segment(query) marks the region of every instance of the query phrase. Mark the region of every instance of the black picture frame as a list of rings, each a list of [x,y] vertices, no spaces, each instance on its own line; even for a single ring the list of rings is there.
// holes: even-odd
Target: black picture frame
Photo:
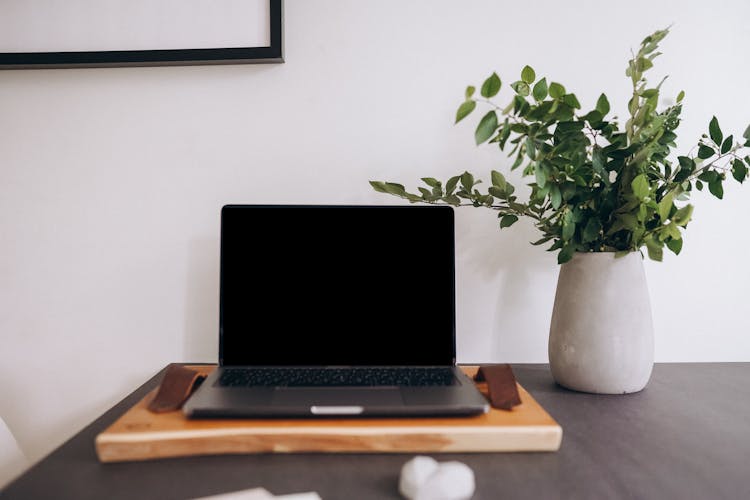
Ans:
[[[76,52],[26,52],[0,53],[0,69],[33,69],[56,68],[95,67],[160,66],[263,63],[283,63],[283,31],[282,0],[270,0],[270,46],[257,47],[207,48],[196,49],[192,48],[161,50],[82,51]]]

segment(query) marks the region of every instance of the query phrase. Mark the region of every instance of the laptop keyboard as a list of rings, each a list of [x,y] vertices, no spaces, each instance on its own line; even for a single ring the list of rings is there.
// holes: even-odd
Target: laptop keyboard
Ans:
[[[381,386],[449,386],[458,384],[451,368],[443,367],[357,367],[335,368],[273,368],[225,368],[216,385],[227,387],[269,386],[276,387],[288,387]]]

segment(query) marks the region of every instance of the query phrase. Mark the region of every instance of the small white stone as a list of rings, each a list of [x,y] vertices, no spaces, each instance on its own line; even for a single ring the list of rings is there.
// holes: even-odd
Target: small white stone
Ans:
[[[430,457],[424,456],[417,456],[403,465],[401,472],[399,486],[399,491],[406,499],[415,499],[421,485],[426,482],[433,473],[437,471],[438,467],[438,463]]]
[[[436,471],[420,486],[417,494],[414,500],[467,500],[471,498],[475,489],[475,480],[473,470],[464,464],[460,462],[453,461],[449,462],[441,463]]]

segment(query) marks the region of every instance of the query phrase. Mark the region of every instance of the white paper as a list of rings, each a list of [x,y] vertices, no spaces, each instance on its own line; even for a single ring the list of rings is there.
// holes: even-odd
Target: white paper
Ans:
[[[254,489],[243,490],[227,493],[197,498],[192,500],[269,500],[275,498],[268,491],[262,488],[252,488]]]
[[[320,496],[314,492],[301,493],[277,496],[272,495],[266,490],[262,488],[253,488],[255,489],[243,490],[210,496],[197,498],[192,500],[322,500]]]

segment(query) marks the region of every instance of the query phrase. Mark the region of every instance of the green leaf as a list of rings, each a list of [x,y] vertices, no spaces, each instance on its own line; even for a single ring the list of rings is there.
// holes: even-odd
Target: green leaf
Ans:
[[[535,159],[536,151],[536,147],[534,142],[530,136],[528,136],[525,143],[526,148],[526,152],[529,158],[533,160]]]
[[[652,238],[648,238],[645,243],[646,243],[647,250],[649,258],[655,261],[663,261],[663,244],[659,242]]]
[[[494,133],[497,128],[498,124],[496,112],[492,109],[481,119],[475,132],[475,140],[477,145],[478,145],[488,140]]]
[[[605,94],[602,93],[598,99],[596,105],[595,109],[604,117],[610,110],[610,105],[607,98]]]
[[[514,162],[511,166],[511,171],[512,171],[519,167],[523,161],[524,157],[521,153],[519,153],[516,158]]]
[[[683,240],[681,239],[672,239],[666,243],[666,245],[675,255],[679,255],[683,245]]]
[[[724,154],[728,152],[731,148],[733,144],[733,135],[729,135],[724,141],[721,146],[721,154]]]
[[[548,89],[546,78],[543,78],[537,82],[534,86],[532,92],[533,96],[536,101],[542,101],[547,97]]]
[[[711,120],[709,124],[709,134],[712,140],[718,145],[722,143],[723,135],[721,130],[719,126],[717,118],[714,116]]]
[[[678,209],[672,217],[672,221],[678,226],[685,227],[690,221],[692,216],[693,210],[693,206],[689,204],[679,209]]]
[[[508,139],[510,137],[511,129],[508,123],[508,118],[506,118],[503,125],[501,129],[502,131],[500,139],[499,144],[500,149],[503,150]]]
[[[678,161],[681,169],[692,171],[695,169],[695,164],[694,160],[686,156],[678,156]]]
[[[455,123],[457,123],[470,114],[476,107],[476,102],[472,100],[467,100],[460,105],[456,113]]]
[[[589,122],[592,126],[601,122],[603,118],[602,114],[598,111],[597,110],[593,110],[588,113],[584,115],[582,119]]]
[[[675,182],[681,183],[687,179],[694,171],[696,167],[694,160],[688,157],[684,156],[679,156],[678,159],[680,167],[676,172],[674,178]]]
[[[491,178],[492,184],[498,188],[502,191],[506,191],[507,182],[503,175],[499,171],[491,170]]]
[[[461,202],[459,198],[455,195],[450,195],[443,198],[443,200],[447,203],[454,206],[459,206]]]
[[[743,134],[743,138],[750,141],[750,124],[746,129]]]
[[[663,135],[658,140],[659,143],[662,144],[675,146],[674,142],[677,138],[677,134],[668,130],[663,133]]]
[[[652,61],[644,57],[639,57],[636,61],[636,68],[637,70],[642,72],[647,70],[654,66],[653,65]]]
[[[552,98],[557,99],[562,98],[565,94],[565,90],[564,86],[556,82],[552,82],[549,86],[549,94]]]
[[[676,101],[678,103],[679,103],[683,100],[685,96],[685,92],[684,91],[680,91],[677,96]]]
[[[628,109],[631,114],[631,115],[635,115],[637,113],[639,105],[639,101],[638,97],[634,95],[630,100],[628,104]]]
[[[581,106],[575,94],[566,94],[563,98],[563,102],[572,108],[576,109],[580,109],[582,107]]]
[[[441,182],[434,178],[429,177],[421,178],[421,180],[426,184],[431,187],[441,187]]]
[[[390,194],[398,196],[406,196],[405,186],[396,183],[386,182],[384,185],[385,191]]]
[[[563,247],[564,243],[561,239],[555,239],[550,247],[545,250],[549,252],[550,252],[561,249]]]
[[[568,241],[572,239],[575,233],[576,224],[572,221],[567,221],[563,223],[562,232],[562,238],[564,241]]]
[[[718,178],[712,182],[708,183],[709,192],[719,199],[723,199],[723,190],[721,178]]]
[[[369,181],[370,185],[372,186],[375,191],[382,193],[386,193],[388,192],[385,187],[385,183],[381,181]]]
[[[606,157],[602,150],[602,148],[598,146],[594,146],[592,153],[592,167],[595,173],[599,175],[605,183],[605,184],[609,184],[609,175],[605,168],[606,164]]]
[[[517,81],[511,84],[511,88],[520,96],[525,97],[529,95],[530,91],[530,86],[525,82],[521,81]]]
[[[659,202],[658,207],[658,211],[661,221],[663,222],[667,220],[671,211],[673,205],[674,195],[671,191]]]
[[[571,260],[575,252],[575,246],[572,244],[564,245],[558,254],[558,264],[563,264]]]
[[[559,209],[562,203],[562,197],[561,192],[559,188],[556,184],[552,184],[550,188],[550,198],[552,205],[555,210]]]
[[[446,195],[451,195],[455,189],[459,180],[460,180],[460,176],[454,176],[449,179],[446,184]]]
[[[576,192],[576,187],[575,183],[571,182],[565,182],[561,187],[561,193],[564,201],[568,201],[575,196]]]
[[[710,147],[703,144],[702,143],[699,147],[698,153],[698,157],[702,159],[707,159],[713,156],[715,153],[714,149]]]
[[[535,72],[530,66],[526,65],[522,70],[521,74],[521,78],[524,83],[530,84],[534,81],[536,77]]]
[[[501,229],[507,227],[509,227],[517,221],[518,221],[518,217],[514,215],[504,215],[501,219],[500,223],[500,227]]]
[[[475,183],[473,175],[467,171],[462,174],[460,179],[461,183],[461,184],[467,191],[471,190]]]
[[[641,200],[645,199],[650,193],[650,189],[648,180],[645,174],[640,174],[635,177],[631,183],[631,187],[635,196]]]
[[[599,238],[602,227],[600,222],[597,218],[591,217],[587,222],[583,230],[582,237],[582,241],[585,243],[596,241]]]
[[[495,186],[489,186],[488,189],[489,194],[497,198],[504,199],[507,197],[507,193],[503,190],[502,190]]]
[[[642,226],[638,226],[633,230],[631,238],[632,238],[632,241],[636,243],[638,247],[642,246],[643,242],[643,236],[645,232],[645,228]]]
[[[510,129],[514,132],[520,134],[526,134],[528,128],[525,124],[521,123],[515,123],[510,125]],[[515,143],[519,141],[511,141]]]
[[[704,181],[708,183],[713,182],[718,178],[718,174],[716,171],[710,170],[704,170],[698,177],[699,179]]]
[[[673,221],[671,223],[663,227],[663,230],[666,235],[673,240],[680,240],[682,236],[677,225]]]
[[[493,72],[492,75],[485,80],[481,88],[480,92],[483,97],[488,98],[494,97],[499,91],[501,87],[501,81],[497,74]]]
[[[466,88],[465,95],[466,100],[467,100],[471,99],[476,90],[474,86],[469,86]]]
[[[537,246],[543,244],[552,239],[552,236],[546,236],[544,237],[531,243],[532,245]]]
[[[743,161],[739,159],[735,159],[732,163],[732,175],[738,182],[742,183],[746,178],[748,173],[748,169],[745,165]]]
[[[542,164],[538,163],[535,166],[535,176],[536,182],[539,188],[544,188],[546,184],[547,180],[547,174]]]

